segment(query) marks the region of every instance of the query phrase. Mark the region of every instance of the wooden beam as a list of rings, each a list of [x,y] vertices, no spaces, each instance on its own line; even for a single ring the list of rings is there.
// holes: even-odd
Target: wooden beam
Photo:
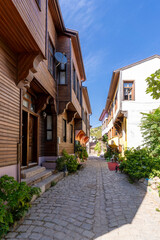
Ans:
[[[38,113],[38,114],[46,108],[47,104],[49,104],[49,99],[52,97],[48,95],[41,93],[43,94],[39,94],[36,102],[36,113]]]
[[[30,87],[30,84],[34,77],[34,74],[35,72],[36,74],[39,63],[43,60],[43,56],[40,54],[36,52],[37,53],[32,52],[34,53],[20,53],[18,56],[18,66],[17,79],[16,83],[19,88]]]
[[[74,119],[75,115],[77,112],[75,111],[68,111],[67,109],[66,113],[67,111],[67,123],[73,122],[71,121]]]

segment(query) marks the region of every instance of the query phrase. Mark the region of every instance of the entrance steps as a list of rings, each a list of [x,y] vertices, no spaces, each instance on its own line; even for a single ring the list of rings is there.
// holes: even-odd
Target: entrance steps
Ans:
[[[46,168],[44,167],[37,166],[27,169],[21,171],[21,178],[26,179],[30,178],[46,170]]]
[[[52,157],[45,160],[42,164],[42,166],[48,168],[46,169],[50,169],[55,170],[56,168],[56,162],[58,157],[54,156],[56,157]]]
[[[48,189],[53,185],[51,184],[54,184],[61,180],[62,178],[63,180],[64,174],[63,172],[59,172],[59,173],[54,174],[40,182],[36,184],[35,183],[35,187],[39,187],[41,190],[41,194],[42,194]]]
[[[54,184],[56,183],[64,177],[64,173],[63,172],[57,173],[52,173],[55,172],[51,170],[47,170],[45,167],[37,166],[32,168],[26,169],[21,171],[21,180],[22,182],[26,182],[26,184],[30,186],[39,187],[41,190],[41,194],[42,194],[49,188]]]

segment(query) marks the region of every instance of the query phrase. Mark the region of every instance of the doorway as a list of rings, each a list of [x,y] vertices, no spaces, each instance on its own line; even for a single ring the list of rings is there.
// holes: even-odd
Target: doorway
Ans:
[[[24,166],[29,167],[30,165],[38,163],[38,116],[36,116],[36,114],[31,113],[25,110],[23,110],[22,113],[22,166]]]

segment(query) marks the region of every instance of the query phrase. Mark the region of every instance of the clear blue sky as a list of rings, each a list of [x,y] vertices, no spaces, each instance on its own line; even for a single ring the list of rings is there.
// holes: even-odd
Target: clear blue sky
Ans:
[[[160,0],[82,0],[59,0],[64,21],[66,28],[70,28],[79,31],[82,52],[86,74],[87,79],[84,85],[88,87],[92,110],[91,123],[93,127],[100,125],[99,118],[102,111],[105,105],[113,70],[143,59],[155,54],[160,54]]]

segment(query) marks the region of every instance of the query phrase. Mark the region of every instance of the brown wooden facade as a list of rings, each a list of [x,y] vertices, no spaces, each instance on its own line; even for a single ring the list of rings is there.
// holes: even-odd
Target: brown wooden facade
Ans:
[[[41,1],[31,0],[19,1],[15,0],[7,1],[0,0],[0,58],[1,62],[0,69],[0,176],[6,174],[11,175],[20,180],[20,168],[40,164],[48,157],[57,156],[65,149],[70,154],[74,153],[74,149],[76,124],[82,122],[82,82],[86,79],[80,47],[78,33],[75,31],[65,29],[58,2],[57,0],[49,0]],[[67,56],[67,64],[65,65],[66,79],[65,84],[60,84],[59,79],[60,69],[54,57],[56,51],[61,52]],[[76,75],[76,80],[79,85],[79,96],[73,86],[73,69],[75,69]],[[64,142],[64,133],[63,128],[66,120],[66,139]],[[62,77],[64,75],[62,70]],[[87,129],[84,125],[83,128]]]

